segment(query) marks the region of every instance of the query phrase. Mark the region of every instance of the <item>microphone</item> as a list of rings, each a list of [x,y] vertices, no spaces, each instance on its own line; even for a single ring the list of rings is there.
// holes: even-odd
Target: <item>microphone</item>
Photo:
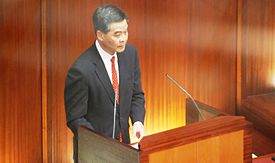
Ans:
[[[192,96],[179,84],[170,76],[167,74],[166,73],[166,77],[170,80],[183,92],[190,98],[191,98],[192,101],[195,106],[195,107],[199,113],[199,114],[203,121],[204,119],[205,121],[205,118],[201,112],[200,109]]]
[[[117,93],[115,93],[114,106],[114,111],[113,124],[113,130],[112,137],[114,140],[115,136],[115,131],[116,117],[116,112],[117,108],[116,110],[117,101],[116,103],[117,99]]]

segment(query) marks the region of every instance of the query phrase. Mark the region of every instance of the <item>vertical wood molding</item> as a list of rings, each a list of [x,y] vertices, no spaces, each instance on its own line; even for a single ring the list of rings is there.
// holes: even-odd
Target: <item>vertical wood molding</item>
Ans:
[[[42,151],[43,163],[48,163],[48,151],[47,126],[47,82],[47,46],[46,35],[47,37],[46,31],[47,33],[46,17],[47,9],[46,5],[47,0],[41,0],[41,48],[42,76]]]
[[[237,15],[237,23],[236,27],[237,33],[237,57],[236,61],[237,65],[237,71],[236,76],[237,74],[236,80],[237,78],[236,89],[237,89],[236,92],[237,92],[236,96],[236,100],[237,108],[239,108],[241,104],[242,94],[243,93],[244,93],[242,89],[243,89],[242,83],[243,84],[245,84],[245,82],[243,82],[243,80],[245,76],[243,78],[242,67],[242,0],[237,0],[237,11],[236,9]]]

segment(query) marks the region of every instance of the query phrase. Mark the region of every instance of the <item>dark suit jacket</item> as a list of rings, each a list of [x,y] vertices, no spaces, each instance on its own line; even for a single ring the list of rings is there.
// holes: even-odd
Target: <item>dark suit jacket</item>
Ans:
[[[114,103],[115,94],[113,90],[112,85],[102,60],[94,43],[90,48],[85,51],[76,61],[69,70],[66,80],[65,87],[65,106],[67,122],[68,127],[71,129],[76,137],[77,129],[81,124],[85,126],[110,137],[112,136]],[[120,99],[117,111],[116,124],[116,132],[115,136],[119,138],[119,129],[121,129],[124,143],[130,143],[129,132],[129,127],[128,120],[130,116],[133,123],[137,121],[144,122],[145,109],[144,106],[145,101],[144,98],[144,94],[141,86],[139,62],[136,48],[130,45],[126,45],[125,51],[121,53],[118,53],[119,77],[119,84],[120,88],[119,91]]]

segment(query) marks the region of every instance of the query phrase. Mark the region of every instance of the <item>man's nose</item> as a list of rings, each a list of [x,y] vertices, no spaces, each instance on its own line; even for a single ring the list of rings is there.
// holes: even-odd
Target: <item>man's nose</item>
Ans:
[[[120,38],[119,41],[122,42],[126,42],[128,38],[128,35],[127,34],[123,34]]]

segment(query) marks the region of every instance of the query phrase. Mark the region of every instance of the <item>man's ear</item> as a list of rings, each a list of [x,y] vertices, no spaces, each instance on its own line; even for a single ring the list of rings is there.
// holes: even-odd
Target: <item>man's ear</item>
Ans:
[[[104,34],[100,31],[99,30],[96,32],[96,36],[99,41],[103,41],[104,38]]]

